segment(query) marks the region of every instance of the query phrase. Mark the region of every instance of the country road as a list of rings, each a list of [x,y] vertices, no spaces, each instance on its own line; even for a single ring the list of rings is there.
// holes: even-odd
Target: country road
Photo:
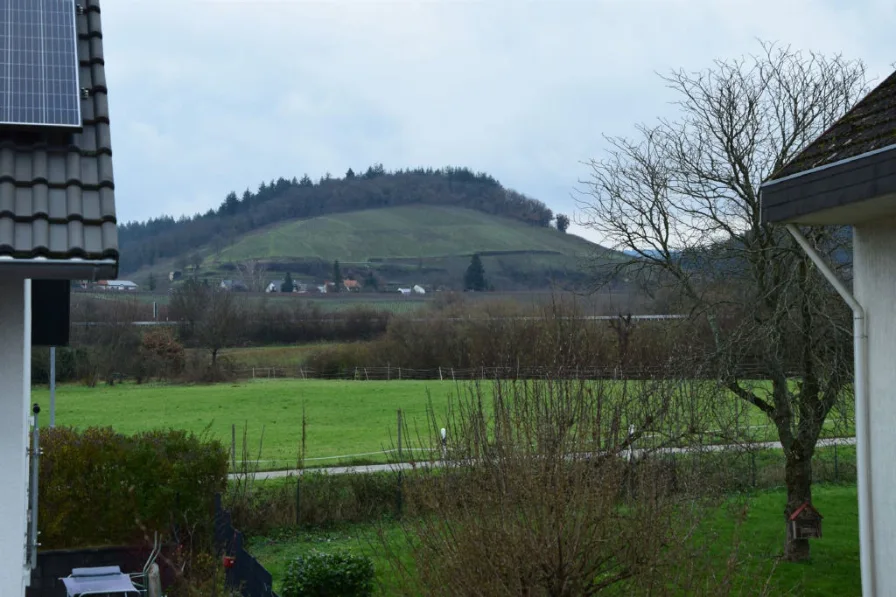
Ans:
[[[679,454],[691,452],[712,452],[732,450],[761,449],[780,449],[780,442],[755,442],[757,443],[705,445],[697,447],[673,448],[667,448],[660,451],[665,454]],[[340,467],[324,467],[305,470],[337,475],[346,474],[384,472],[402,470],[410,470],[414,465],[406,463],[401,463]],[[248,474],[258,480],[273,479],[287,477],[296,475],[299,471],[295,469],[290,470],[260,471]],[[822,439],[818,441],[817,447],[848,446],[855,445],[855,437],[838,438]],[[660,450],[649,450],[637,449],[633,451],[635,458],[646,452],[656,452]],[[227,476],[231,481],[245,475],[241,473],[233,473]],[[436,461],[433,466],[441,466],[440,462]]]

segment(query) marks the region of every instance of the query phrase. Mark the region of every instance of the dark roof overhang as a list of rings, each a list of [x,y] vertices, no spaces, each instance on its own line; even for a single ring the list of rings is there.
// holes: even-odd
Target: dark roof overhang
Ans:
[[[117,278],[118,273],[118,259],[50,259],[46,258],[18,259],[0,255],[0,276],[8,278],[25,278],[51,280],[88,280],[92,281]]]
[[[790,223],[850,225],[889,216],[896,216],[896,143],[858,155],[779,178],[768,181],[761,186],[761,222],[766,223]]]

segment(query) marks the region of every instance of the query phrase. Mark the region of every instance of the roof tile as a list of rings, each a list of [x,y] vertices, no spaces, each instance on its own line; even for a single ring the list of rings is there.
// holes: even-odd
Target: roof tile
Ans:
[[[74,255],[79,256],[84,253],[84,226],[80,220],[70,220],[68,223],[68,237],[69,251]]]
[[[14,212],[17,217],[28,217],[33,215],[32,198],[34,191],[34,187],[29,188],[25,187],[17,187],[15,194]]]
[[[112,151],[99,0],[81,1],[87,9],[77,16],[78,50],[80,87],[89,91],[81,100],[83,130],[71,134],[52,130],[22,131],[15,127],[0,126],[0,255],[27,258],[44,255],[52,259],[86,258],[91,259],[119,259],[112,161]]]
[[[49,201],[48,197],[49,193],[49,187],[45,184],[42,183],[34,185],[33,190],[31,204],[32,215],[36,218],[40,217],[44,220],[49,217]],[[41,220],[35,220],[36,225]]]
[[[63,253],[69,251],[68,238],[68,228],[66,224],[52,223],[49,226],[49,253],[54,254]]]
[[[9,181],[0,182],[0,213],[4,216],[12,216],[15,212],[15,203],[16,189],[13,183]]]
[[[45,219],[37,219],[30,226],[32,233],[32,244],[35,250],[45,254],[48,252],[49,246],[49,222]]]
[[[49,184],[56,186],[63,186],[68,182],[67,171],[67,158],[66,154],[58,153],[47,154],[48,171],[47,178]]]
[[[48,195],[48,217],[52,220],[59,220],[68,218],[68,213],[66,199],[66,192],[64,189],[54,188],[50,188]]]
[[[101,221],[101,205],[99,193],[98,191],[84,191],[82,195],[82,215],[85,221]]]
[[[15,153],[13,149],[9,147],[3,147],[0,151],[0,178],[8,178],[14,180],[15,178]]]
[[[13,245],[17,251],[28,251],[34,253],[32,238],[32,234],[33,226],[31,222],[14,222],[14,241]]]

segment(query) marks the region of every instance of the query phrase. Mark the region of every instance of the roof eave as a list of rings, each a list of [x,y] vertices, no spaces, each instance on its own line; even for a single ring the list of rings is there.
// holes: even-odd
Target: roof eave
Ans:
[[[889,146],[850,158],[768,182],[760,187],[760,220],[764,223],[795,223],[815,225],[856,225],[872,220],[896,216],[896,146]]]
[[[51,259],[43,258],[19,259],[8,257],[0,257],[0,277],[13,277],[39,279],[87,280],[94,281],[102,279],[115,279],[118,274],[118,261],[114,259]]]
[[[760,190],[779,183],[788,181],[833,168],[880,154],[888,152],[896,152],[896,144],[892,144],[887,146],[873,150],[854,156],[833,162],[828,163],[817,167],[808,169],[778,178],[767,180],[760,185]]]

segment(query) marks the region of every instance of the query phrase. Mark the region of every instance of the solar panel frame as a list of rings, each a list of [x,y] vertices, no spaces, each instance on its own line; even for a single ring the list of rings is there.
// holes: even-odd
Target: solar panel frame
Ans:
[[[82,127],[76,13],[75,0],[3,0],[4,7],[0,7],[0,125],[78,128]]]

